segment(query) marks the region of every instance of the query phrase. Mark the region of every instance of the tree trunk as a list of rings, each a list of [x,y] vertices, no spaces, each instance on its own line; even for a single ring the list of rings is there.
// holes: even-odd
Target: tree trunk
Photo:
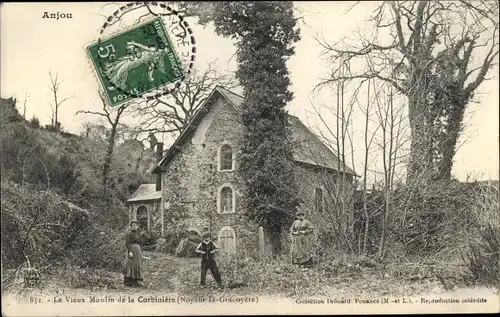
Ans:
[[[408,164],[407,181],[408,185],[424,182],[429,182],[432,178],[432,142],[431,133],[429,133],[429,128],[430,124],[425,115],[425,104],[415,101],[410,98],[409,101],[409,117],[411,132],[411,136],[410,155]]]
[[[453,158],[457,149],[456,149],[461,130],[461,123],[463,119],[465,108],[465,104],[459,104],[450,105],[451,112],[447,116],[447,125],[445,126],[446,132],[439,134],[440,138],[438,141],[440,146],[439,150],[441,155],[440,155],[435,178],[437,180],[451,180],[451,173],[453,165]]]
[[[379,258],[383,258],[385,253],[386,246],[387,240],[387,227],[389,208],[389,198],[390,200],[389,194],[390,196],[389,191],[387,187],[384,190],[384,208],[382,222],[382,227],[381,240],[380,240],[378,256]]]
[[[102,181],[105,189],[108,181],[108,175],[110,171],[111,167],[112,157],[114,149],[115,139],[117,129],[117,125],[118,119],[116,119],[115,124],[113,124],[110,135],[108,141],[108,145],[104,162],[103,166],[102,175],[103,178]]]

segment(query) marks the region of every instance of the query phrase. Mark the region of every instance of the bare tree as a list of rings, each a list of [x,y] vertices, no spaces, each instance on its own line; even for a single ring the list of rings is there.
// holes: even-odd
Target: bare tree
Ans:
[[[329,147],[339,158],[336,164],[337,176],[332,178],[325,175],[321,180],[326,191],[326,196],[332,207],[327,209],[327,217],[332,223],[337,236],[340,236],[350,250],[354,251],[353,244],[357,244],[358,253],[366,255],[369,251],[369,240],[374,247],[378,238],[378,253],[380,257],[384,256],[389,236],[389,223],[392,207],[390,203],[394,182],[398,180],[399,169],[395,168],[402,164],[405,158],[401,153],[408,142],[405,103],[396,104],[393,100],[394,94],[391,88],[385,82],[378,82],[373,79],[358,80],[358,85],[353,89],[349,89],[345,81],[328,85],[331,91],[335,91],[337,101],[333,106],[329,105],[325,107],[334,116],[332,121],[315,107],[316,114],[322,124],[320,133],[325,140],[331,140]],[[360,142],[361,138],[365,148],[361,159],[363,166],[362,174],[358,175],[361,179],[359,195],[354,195],[356,188],[356,180],[349,180],[345,163],[349,155],[355,167],[353,131],[356,131]],[[383,175],[383,181],[381,185],[384,204],[378,206],[381,198],[376,193],[368,194],[368,178],[378,174]],[[381,218],[380,224],[381,232],[379,237],[376,230],[379,226],[372,227],[371,222]],[[350,218],[353,213],[353,204],[356,197],[358,205],[355,219]],[[362,115],[362,120],[353,120],[355,109]],[[324,161],[329,158],[323,157],[318,157],[317,153],[311,153],[317,160]],[[380,171],[375,165],[379,161],[383,164]],[[366,101],[359,98],[360,93],[366,95]],[[348,150],[349,143],[351,147],[350,154]],[[345,186],[352,182],[354,186]],[[362,90],[366,83],[367,90]],[[381,99],[386,95],[385,101]]]
[[[369,130],[369,126],[371,111],[372,100],[370,99],[371,85],[372,80],[368,80],[366,107],[360,106],[360,109],[364,116],[364,139],[363,137],[364,145],[363,170],[362,189],[362,198],[364,221],[363,241],[361,250],[359,251],[366,256],[368,245],[368,240],[370,229],[370,220],[371,216],[369,210],[368,211],[367,182],[370,149],[374,138],[376,134],[377,130],[376,130],[370,135]]]
[[[358,33],[354,43],[344,41],[332,45],[321,42],[332,63],[332,70],[329,76],[322,84],[346,80],[373,78],[391,84],[397,91],[408,98],[409,118],[412,136],[407,179],[410,183],[418,177],[423,177],[429,180],[450,178],[453,157],[456,151],[457,140],[460,135],[465,108],[473,99],[474,94],[496,62],[498,51],[498,1],[475,2],[462,0],[449,2],[435,1],[391,1],[383,2],[374,13],[371,20],[374,24],[375,30],[373,38]],[[362,62],[366,67],[358,67],[356,72],[346,74],[342,68],[355,62]]]
[[[381,133],[380,138],[377,144],[382,155],[383,171],[383,188],[384,202],[382,210],[382,224],[378,255],[381,259],[384,255],[386,250],[387,242],[388,223],[391,209],[392,209],[391,201],[396,170],[396,166],[400,163],[400,158],[398,154],[405,143],[404,137],[405,127],[403,123],[406,118],[402,106],[395,105],[392,87],[387,88],[384,84],[382,90],[386,97],[384,101],[381,101],[380,92],[375,89],[375,110]]]
[[[328,88],[335,91],[335,106],[324,106],[329,115],[333,116],[335,123],[333,127],[327,115],[322,114],[321,110],[313,106],[322,128],[319,132],[325,144],[337,157],[336,162],[331,162],[332,158],[322,154],[321,151],[315,150],[315,146],[304,146],[310,150],[310,155],[319,163],[324,166],[333,164],[332,168],[336,171],[325,171],[321,176],[320,181],[325,191],[325,198],[327,207],[325,211],[326,218],[331,222],[332,229],[342,242],[350,251],[354,251],[353,239],[354,229],[354,218],[352,214],[355,187],[352,184],[354,180],[350,177],[351,171],[348,171],[345,163],[349,154],[354,168],[355,164],[352,130],[352,117],[357,98],[361,85],[355,88],[352,96],[345,102],[345,83],[339,82]],[[347,151],[350,147],[350,153]]]
[[[120,107],[114,111],[110,112],[106,105],[106,100],[103,92],[99,92],[99,96],[101,100],[102,104],[102,112],[89,111],[85,111],[81,110],[76,112],[77,115],[82,113],[86,114],[90,114],[99,116],[104,117],[110,126],[110,132],[108,138],[108,143],[106,153],[104,159],[102,170],[102,183],[105,189],[108,181],[108,176],[111,168],[111,164],[118,130],[118,126],[120,125],[120,120],[122,116],[127,109],[129,105],[127,104]]]
[[[134,115],[139,118],[140,125],[135,129],[140,132],[153,133],[179,133],[184,129],[193,117],[196,112],[217,85],[221,85],[229,89],[236,87],[237,83],[232,75],[218,72],[214,67],[213,62],[208,64],[207,70],[203,71],[195,71],[184,81],[179,89],[165,96],[160,97],[152,101],[143,101],[135,107]]]
[[[23,106],[23,118],[26,119],[26,104],[28,100],[29,96],[26,90],[25,92],[25,96]]]
[[[49,69],[50,84],[49,89],[51,90],[54,99],[53,102],[49,102],[52,110],[51,123],[54,126],[58,129],[60,128],[60,124],[58,120],[59,109],[62,104],[66,101],[73,97],[67,97],[61,98],[59,94],[60,92],[60,86],[62,82],[59,78],[59,76],[57,73],[54,77]]]

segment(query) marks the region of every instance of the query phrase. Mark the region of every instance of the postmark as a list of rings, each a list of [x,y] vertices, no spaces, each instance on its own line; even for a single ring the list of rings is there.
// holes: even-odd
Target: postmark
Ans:
[[[163,12],[155,13],[148,8],[151,16],[147,21],[129,27],[105,38],[101,37],[94,43],[87,47],[87,53],[101,85],[111,107],[117,107],[137,98],[148,100],[153,99],[172,92],[180,86],[182,82],[190,73],[194,63],[196,51],[195,42],[192,30],[182,16],[169,6],[163,4],[149,3],[132,3],[123,6],[107,19],[100,31],[101,35],[105,34],[111,24],[138,5],[147,5],[158,6]]]

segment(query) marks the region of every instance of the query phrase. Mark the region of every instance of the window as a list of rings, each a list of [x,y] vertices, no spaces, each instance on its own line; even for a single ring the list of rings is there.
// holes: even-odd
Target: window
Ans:
[[[220,149],[220,155],[219,170],[224,171],[231,170],[235,169],[233,167],[233,153],[232,148],[229,144],[224,144]]]
[[[220,248],[223,252],[230,253],[235,253],[236,250],[235,245],[236,247],[235,238],[235,234],[234,230],[230,227],[223,227],[220,231],[218,235],[218,243]]]
[[[149,225],[148,216],[148,211],[146,207],[144,206],[140,206],[137,210],[137,218],[136,218],[139,222],[139,231],[148,230]]]
[[[316,212],[321,213],[323,212],[324,206],[323,193],[323,189],[321,188],[315,188],[315,208]]]
[[[233,192],[231,188],[229,187],[223,187],[220,192],[220,211],[223,213],[230,213],[234,211],[233,200]]]

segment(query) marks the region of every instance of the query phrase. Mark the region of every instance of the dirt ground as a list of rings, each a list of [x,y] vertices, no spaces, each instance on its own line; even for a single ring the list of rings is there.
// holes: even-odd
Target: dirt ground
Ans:
[[[55,278],[50,278],[43,280],[39,288],[28,289],[23,287],[14,287],[2,296],[14,296],[27,299],[31,297],[46,297],[55,295],[76,297],[93,295],[98,296],[108,295],[113,296],[121,296],[125,295],[134,296],[144,295],[176,297],[186,295],[197,297],[218,295],[223,296],[245,296],[256,295],[265,299],[277,299],[284,297],[294,299],[304,297],[304,294],[300,295],[281,294],[262,291],[258,292],[250,286],[234,289],[217,289],[210,272],[207,276],[207,288],[201,289],[196,285],[184,285],[178,277],[187,274],[195,275],[197,281],[199,273],[199,259],[193,258],[178,258],[167,254],[151,252],[144,252],[144,256],[150,258],[144,260],[145,276],[144,287],[125,287],[122,283],[122,274],[113,272],[111,284],[103,287],[77,288],[69,288],[68,282]],[[404,281],[385,276],[358,277],[339,279],[335,285],[323,285],[313,294],[307,294],[307,296],[324,296],[333,298],[373,298],[405,296],[416,296],[429,295],[443,297],[455,294],[469,294],[476,297],[479,293],[485,296],[498,295],[498,291],[485,289],[445,289],[438,280],[429,280],[412,282]]]

